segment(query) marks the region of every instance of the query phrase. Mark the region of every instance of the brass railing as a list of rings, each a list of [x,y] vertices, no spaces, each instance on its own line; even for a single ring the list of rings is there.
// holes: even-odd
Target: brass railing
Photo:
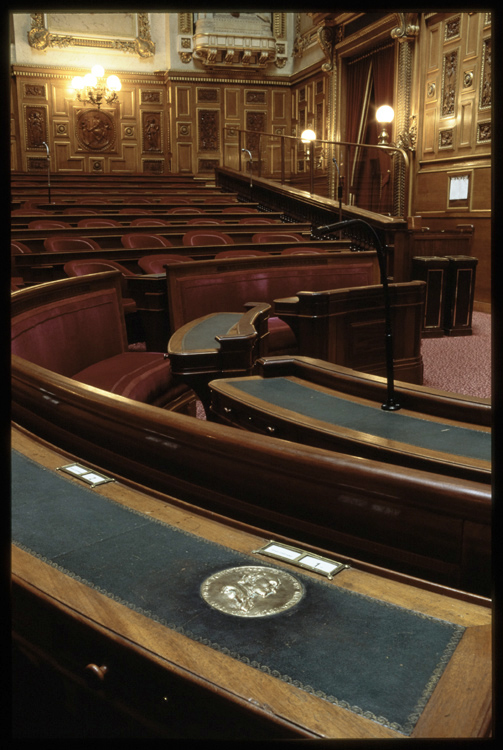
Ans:
[[[364,209],[383,215],[404,218],[408,215],[409,199],[410,162],[408,153],[404,149],[391,145],[375,145],[317,139],[306,143],[299,137],[248,130],[227,126],[223,130],[223,166],[249,175],[251,182],[254,176],[270,179],[335,201],[339,203]]]

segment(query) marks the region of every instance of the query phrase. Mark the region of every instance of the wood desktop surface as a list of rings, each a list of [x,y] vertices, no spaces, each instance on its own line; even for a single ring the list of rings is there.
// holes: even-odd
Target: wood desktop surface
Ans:
[[[16,618],[16,601],[29,600],[34,610],[48,611],[55,621],[64,616],[92,642],[109,644],[111,663],[91,665],[98,671],[107,666],[103,684],[108,680],[113,686],[114,660],[120,655],[120,673],[126,673],[136,696],[149,686],[142,684],[142,675],[152,669],[163,677],[180,679],[191,687],[223,699],[230,712],[238,710],[268,723],[285,737],[312,738],[378,739],[403,737],[400,733],[331,703],[182,635],[102,594],[18,548],[13,546],[12,563],[13,585],[13,628],[15,637],[40,652],[60,669],[83,672],[86,664],[80,663],[79,644],[72,639],[61,645],[61,653],[48,653],[35,618],[28,623],[20,616]],[[410,737],[444,738],[489,736],[491,723],[491,604],[489,600],[395,574],[373,566],[343,559],[352,566],[337,575],[330,584],[463,626],[466,630]],[[94,492],[150,517],[237,551],[249,554],[273,538],[265,532],[195,508],[189,504],[123,481],[119,481],[94,488]],[[22,429],[13,427],[12,448],[45,467],[54,469],[76,458],[64,454]],[[142,703],[133,701],[125,710],[135,712]],[[275,560],[275,565],[293,571],[292,565]],[[96,651],[96,659],[108,651],[101,646]],[[302,571],[311,577],[320,578],[316,573]],[[295,542],[275,536],[276,541]],[[186,713],[190,721],[190,705]]]

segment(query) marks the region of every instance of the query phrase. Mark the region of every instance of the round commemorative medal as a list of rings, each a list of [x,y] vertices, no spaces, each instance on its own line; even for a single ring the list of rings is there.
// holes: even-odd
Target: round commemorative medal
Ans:
[[[300,581],[288,573],[278,569],[260,566],[242,566],[223,570],[207,578],[203,583],[200,590],[203,598],[211,607],[228,614],[240,617],[261,617],[281,613],[291,608],[301,600],[304,594],[304,588]]]

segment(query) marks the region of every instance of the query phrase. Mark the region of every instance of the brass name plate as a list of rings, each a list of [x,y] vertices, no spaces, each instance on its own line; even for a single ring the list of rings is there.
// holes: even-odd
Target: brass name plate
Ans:
[[[259,549],[253,551],[256,554],[260,554],[282,560],[291,564],[320,574],[331,580],[338,573],[350,567],[348,564],[343,563],[320,556],[292,546],[277,542],[271,541]]]

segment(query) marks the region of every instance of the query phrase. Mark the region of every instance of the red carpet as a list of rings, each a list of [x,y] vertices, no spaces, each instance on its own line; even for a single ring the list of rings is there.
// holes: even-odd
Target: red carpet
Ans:
[[[446,336],[436,339],[422,339],[422,351],[424,366],[424,378],[423,385],[447,391],[478,397],[491,398],[491,315],[474,311],[472,323],[473,334],[469,336],[450,337]]]

